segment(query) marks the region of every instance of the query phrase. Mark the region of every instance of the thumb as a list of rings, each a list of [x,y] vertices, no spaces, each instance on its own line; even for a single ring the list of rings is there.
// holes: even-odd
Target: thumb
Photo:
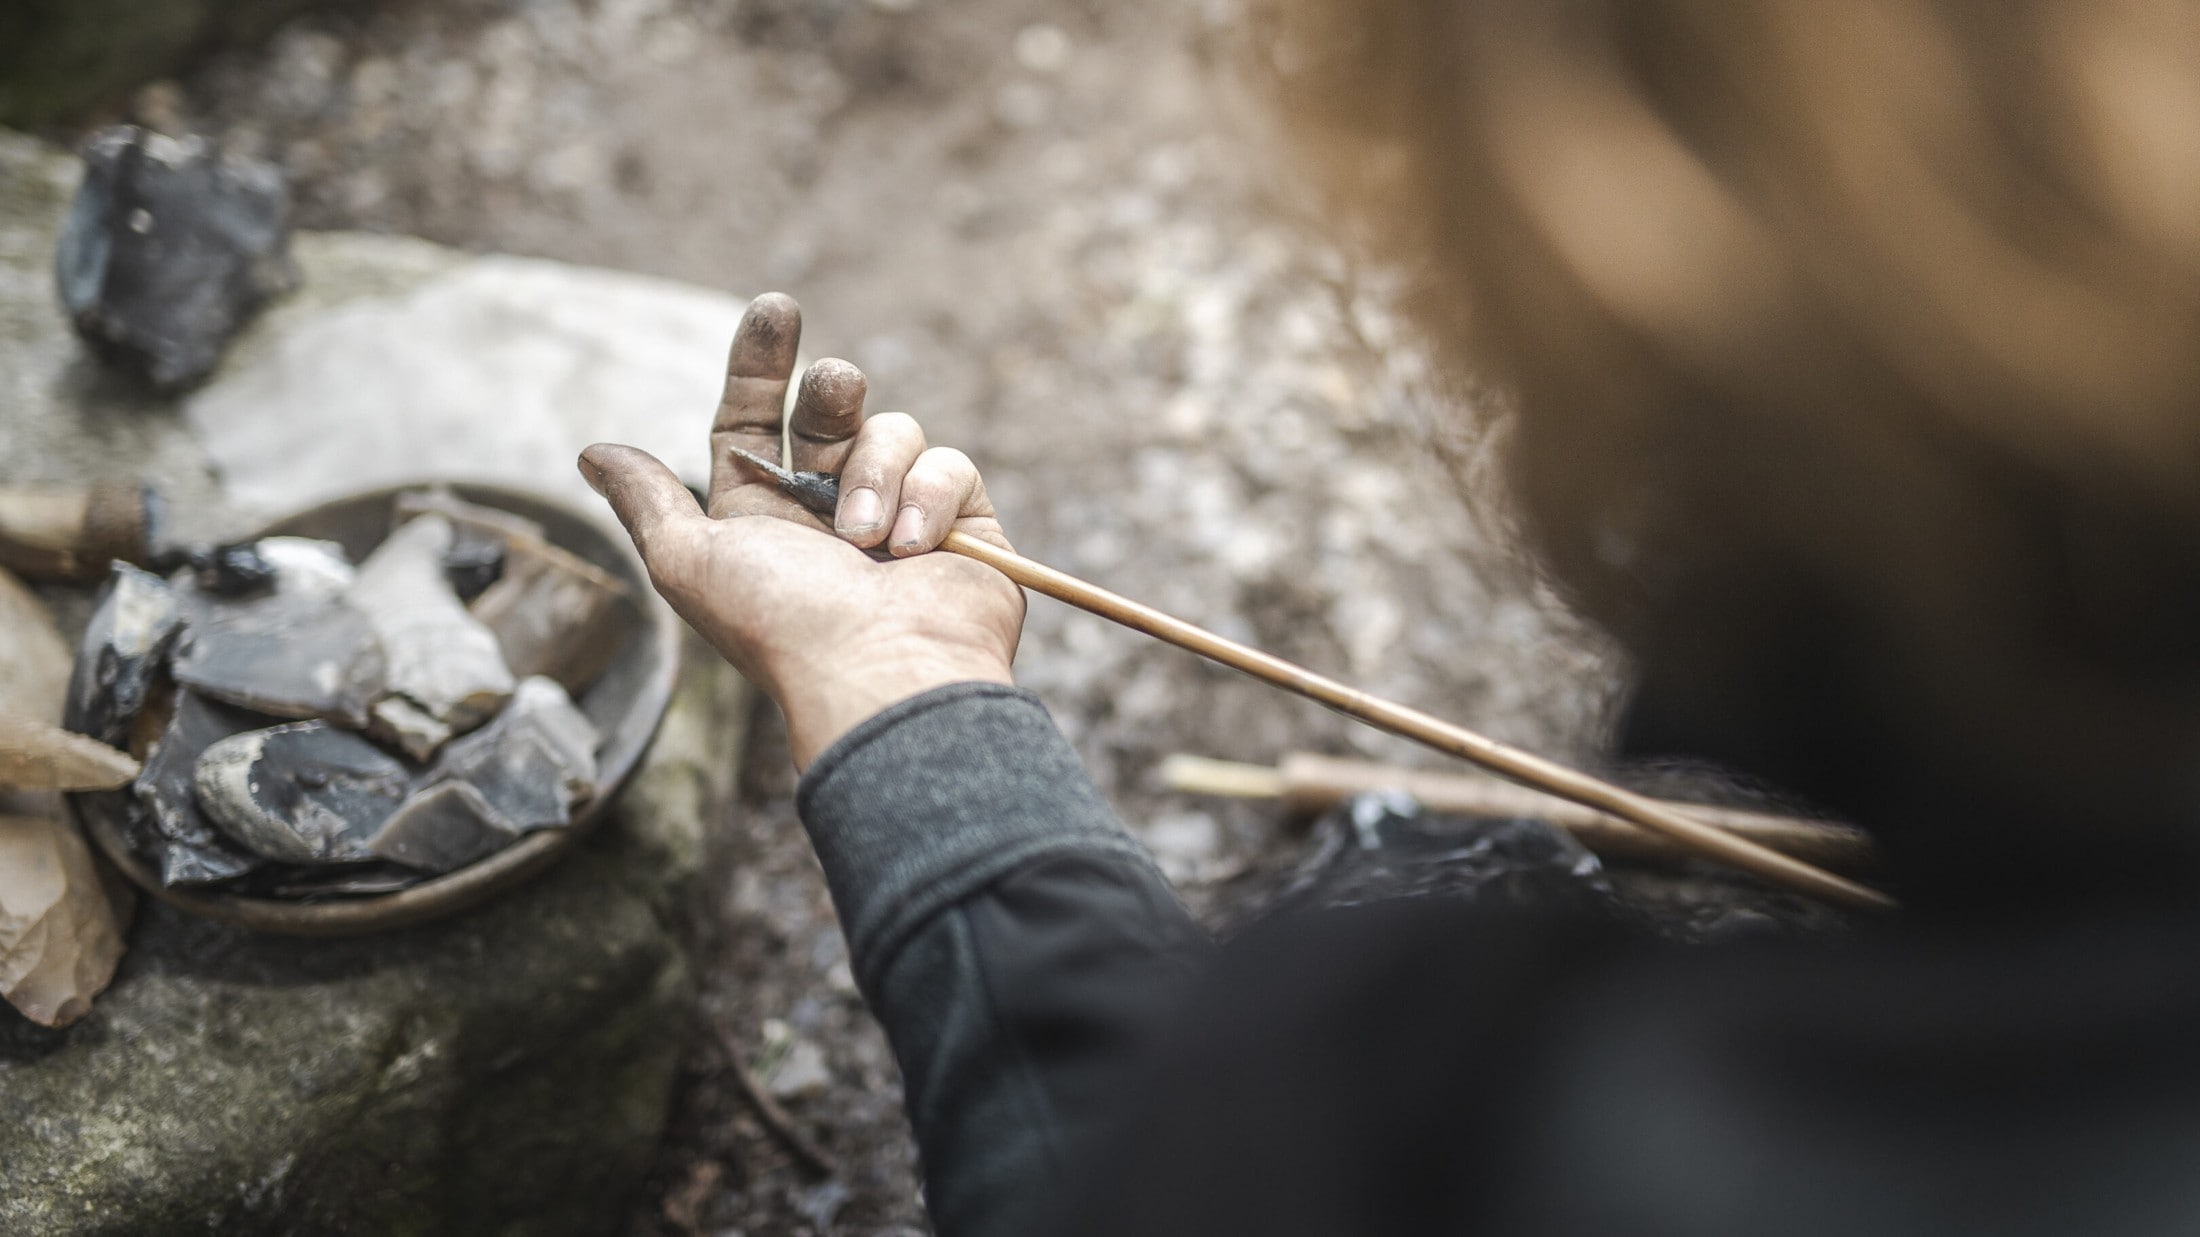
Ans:
[[[584,449],[577,464],[585,480],[605,499],[630,535],[639,554],[655,577],[661,564],[652,555],[662,555],[668,547],[679,542],[678,532],[691,522],[705,519],[693,496],[670,469],[647,452],[628,446],[600,443]]]

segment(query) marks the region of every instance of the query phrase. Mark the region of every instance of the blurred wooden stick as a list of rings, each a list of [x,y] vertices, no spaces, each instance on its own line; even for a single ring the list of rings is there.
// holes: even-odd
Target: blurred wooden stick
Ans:
[[[1355,719],[1471,762],[1566,800],[1609,813],[1662,836],[1696,855],[1714,858],[1785,887],[1847,906],[1880,909],[1895,906],[1887,895],[1687,815],[1668,805],[1410,708],[1366,693],[960,532],[951,532],[940,548],[988,564],[1022,586],[1152,636],[1322,704]]]
[[[783,1145],[808,1172],[820,1177],[836,1176],[839,1170],[836,1161],[797,1126],[794,1120],[756,1077],[747,1064],[741,1045],[730,1032],[721,1032],[720,1043],[737,1086],[751,1105],[767,1131]]]
[[[1401,790],[1432,811],[1474,816],[1538,818],[1569,832],[1591,849],[1605,854],[1662,859],[1684,856],[1690,852],[1615,815],[1527,788],[1493,780],[1294,752],[1273,768],[1178,754],[1163,760],[1159,775],[1168,788],[1185,793],[1278,800],[1294,815],[1314,815],[1361,793]],[[1848,825],[1736,809],[1654,800],[1676,812],[1800,860],[1843,873],[1869,872],[1876,859],[1869,836]]]

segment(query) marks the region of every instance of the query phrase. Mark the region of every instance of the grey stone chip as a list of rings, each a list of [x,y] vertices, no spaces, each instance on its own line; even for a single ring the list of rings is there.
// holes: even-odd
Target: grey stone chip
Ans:
[[[169,723],[148,754],[133,791],[149,816],[163,883],[172,887],[211,884],[241,877],[262,867],[264,860],[230,841],[203,812],[194,793],[194,773],[206,749],[233,735],[265,726],[266,718],[206,700],[187,690],[179,693]]]
[[[68,728],[116,747],[126,746],[131,727],[165,665],[171,647],[183,626],[183,612],[173,589],[159,577],[126,564],[115,563],[108,586],[85,631],[69,685],[64,723]]]
[[[187,623],[175,652],[172,671],[177,681],[206,695],[276,717],[302,720],[324,718],[356,729],[367,725],[370,703],[379,694],[386,676],[383,651],[366,619],[343,602],[309,593],[277,593],[245,601],[230,601],[187,591]]]
[[[301,863],[345,862],[372,858],[367,841],[410,792],[412,778],[403,764],[358,735],[314,720],[231,736],[206,749],[194,774],[194,788],[200,805],[221,829],[244,848],[270,859]]]

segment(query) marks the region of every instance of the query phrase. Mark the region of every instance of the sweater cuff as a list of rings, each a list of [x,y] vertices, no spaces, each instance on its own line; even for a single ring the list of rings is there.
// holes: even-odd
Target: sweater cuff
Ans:
[[[821,862],[848,940],[852,972],[868,994],[902,945],[932,917],[1035,859],[1067,854],[1112,854],[1150,868],[1150,860],[1120,824],[1037,697],[1023,690],[992,683],[961,683],[938,688],[892,705],[842,736],[815,761],[797,788],[796,807]]]

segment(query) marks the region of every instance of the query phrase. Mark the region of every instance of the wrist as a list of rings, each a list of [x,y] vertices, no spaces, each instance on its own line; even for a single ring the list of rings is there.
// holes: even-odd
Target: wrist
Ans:
[[[818,755],[853,728],[895,704],[939,687],[966,682],[1014,683],[1011,668],[1004,658],[981,651],[929,643],[888,655],[866,658],[859,664],[843,664],[780,677],[773,693],[787,720],[791,756],[798,771],[805,770]]]

